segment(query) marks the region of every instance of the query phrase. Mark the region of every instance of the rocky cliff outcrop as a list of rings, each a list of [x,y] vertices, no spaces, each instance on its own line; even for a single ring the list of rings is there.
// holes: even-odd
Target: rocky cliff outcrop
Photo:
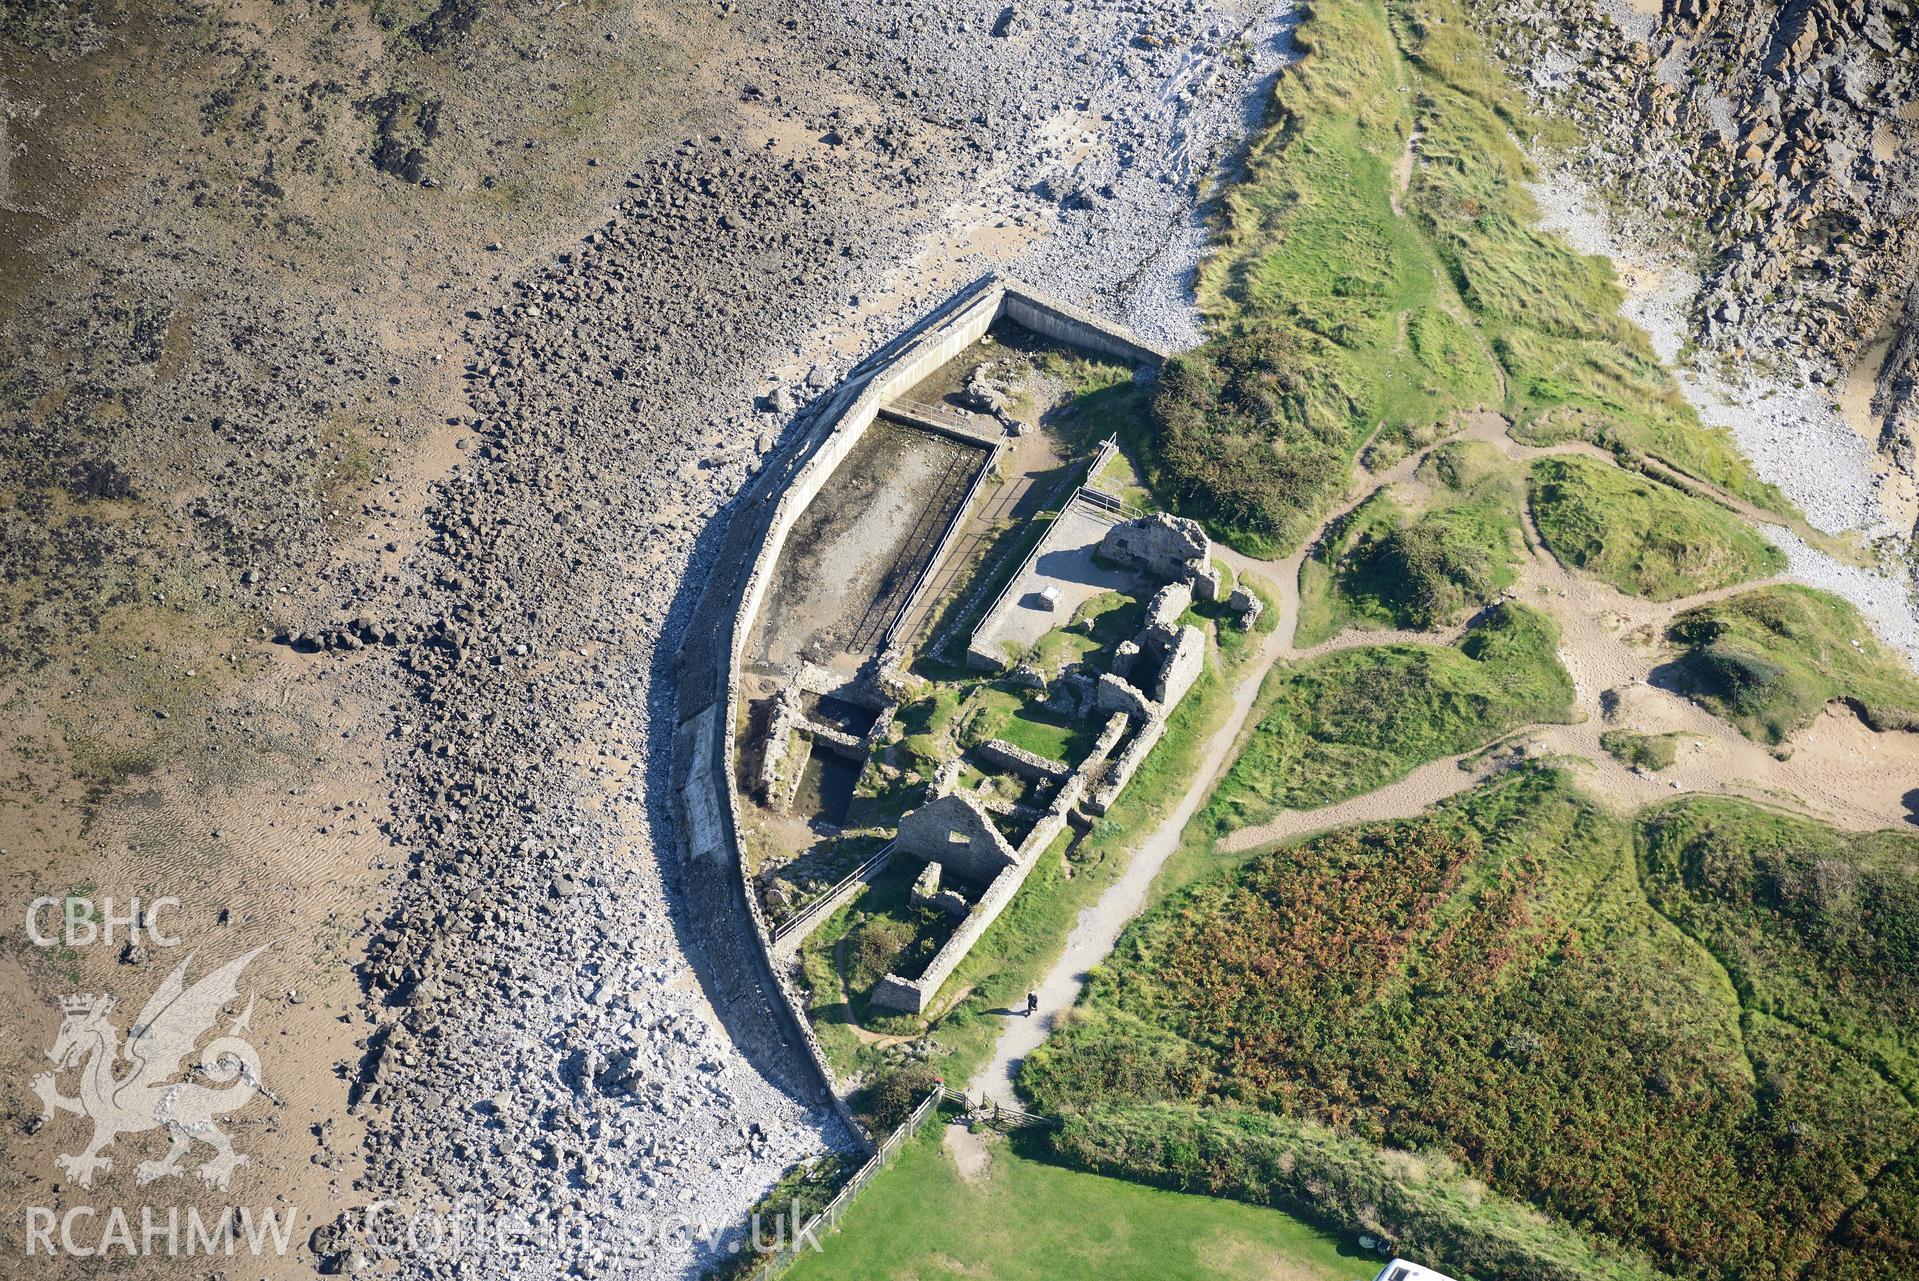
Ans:
[[[1692,335],[1703,350],[1809,359],[1825,382],[1838,379],[1872,338],[1890,324],[1905,334],[1886,360],[1874,404],[1886,453],[1910,473],[1914,465],[1912,388],[1919,379],[1919,292],[1919,19],[1904,0],[1668,0],[1659,8],[1584,0],[1476,0],[1472,8],[1504,58],[1528,81],[1537,100],[1580,125],[1594,175],[1633,205],[1671,219],[1680,238],[1701,250],[1702,285],[1692,304]]]

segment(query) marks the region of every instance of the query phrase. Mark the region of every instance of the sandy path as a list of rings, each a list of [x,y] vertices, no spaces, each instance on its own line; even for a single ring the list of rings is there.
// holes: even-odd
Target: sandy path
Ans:
[[[1543,546],[1527,502],[1520,505],[1528,552],[1512,595],[1551,613],[1562,627],[1561,661],[1575,682],[1574,724],[1538,726],[1511,735],[1528,756],[1564,756],[1582,789],[1623,812],[1690,791],[1738,795],[1792,809],[1848,829],[1867,830],[1913,821],[1919,802],[1919,734],[1875,734],[1842,708],[1834,708],[1796,738],[1785,761],[1677,694],[1649,683],[1653,670],[1671,656],[1655,640],[1678,612],[1785,579],[1744,583],[1661,603],[1633,597],[1566,569]],[[1278,591],[1281,622],[1244,669],[1233,691],[1233,713],[1210,737],[1187,792],[1134,853],[1125,872],[1076,922],[1063,951],[1036,988],[1040,1008],[1031,1016],[1010,1018],[991,1060],[971,1082],[968,1093],[1017,1105],[1012,1082],[1020,1064],[1079,998],[1088,971],[1103,960],[1147,900],[1151,885],[1227,765],[1254,711],[1260,685],[1272,665],[1358,646],[1397,643],[1447,644],[1464,628],[1422,633],[1350,630],[1304,651],[1295,647],[1300,565],[1325,530],[1382,487],[1408,481],[1441,441],[1362,481],[1295,554],[1279,562],[1260,562],[1222,547],[1215,552],[1237,571],[1266,577]],[[1287,812],[1221,840],[1223,851],[1241,851],[1344,825],[1409,817],[1482,781],[1500,767],[1490,757],[1469,770],[1460,766],[1473,752],[1428,762],[1385,787],[1317,809]],[[1614,727],[1686,735],[1676,765],[1655,775],[1623,766],[1600,747],[1600,734]],[[1519,465],[1541,456],[1577,454],[1615,461],[1603,451],[1581,442],[1534,448],[1510,440],[1496,414],[1475,414],[1455,439],[1482,440]]]
[[[1123,875],[1079,916],[1061,955],[1036,989],[1040,1009],[1035,1015],[1012,1017],[998,1042],[992,1059],[969,1086],[968,1092],[1016,1105],[1011,1078],[1021,1060],[1048,1035],[1060,1014],[1077,1000],[1087,971],[1109,953],[1123,928],[1143,908],[1151,883],[1166,859],[1177,849],[1183,829],[1210,792],[1213,782],[1233,758],[1235,745],[1255,707],[1257,692],[1267,670],[1289,647],[1291,623],[1285,618],[1264,640],[1257,655],[1249,661],[1231,693],[1232,709],[1226,721],[1209,737],[1193,781],[1176,806],[1135,851]],[[1294,560],[1292,580],[1296,585],[1297,565]]]

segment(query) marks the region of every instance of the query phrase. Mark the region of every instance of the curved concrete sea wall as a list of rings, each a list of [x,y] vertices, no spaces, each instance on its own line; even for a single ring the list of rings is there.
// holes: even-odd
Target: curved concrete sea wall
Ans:
[[[776,1070],[795,1089],[835,1108],[855,1135],[866,1137],[835,1088],[833,1075],[788,976],[772,960],[769,925],[748,883],[738,838],[742,818],[735,769],[741,659],[784,545],[796,521],[886,404],[979,340],[1003,316],[1054,340],[1157,368],[1166,355],[1118,327],[1003,277],[989,276],[969,287],[863,364],[831,395],[808,411],[807,426],[796,443],[772,461],[738,503],[680,656],[672,780],[684,856],[680,887],[705,944],[720,1013],[736,1036],[757,1034],[782,1061]]]

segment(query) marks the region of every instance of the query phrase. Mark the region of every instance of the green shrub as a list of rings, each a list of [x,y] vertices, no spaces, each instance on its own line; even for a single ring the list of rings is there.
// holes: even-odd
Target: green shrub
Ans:
[[[1276,547],[1298,540],[1346,478],[1353,442],[1355,402],[1324,351],[1325,340],[1299,331],[1268,327],[1218,340],[1167,362],[1154,400],[1151,474],[1161,495],[1185,510],[1198,510],[1217,526],[1242,531]]]
[[[847,951],[847,979],[849,986],[858,990],[869,988],[891,969],[913,941],[915,930],[909,922],[886,916],[869,916],[854,928],[850,935]]]
[[[1612,730],[1602,733],[1600,741],[1602,748],[1624,764],[1656,772],[1671,767],[1676,761],[1678,742],[1686,736],[1676,733],[1646,735],[1623,730]]]
[[[902,1065],[882,1072],[866,1087],[862,1101],[863,1109],[878,1134],[889,1132],[905,1122],[913,1111],[940,1083],[937,1070],[929,1064],[921,1062]]]
[[[1350,625],[1427,629],[1453,624],[1467,611],[1488,604],[1514,583],[1524,546],[1519,523],[1519,498],[1512,468],[1493,450],[1479,443],[1452,442],[1439,447],[1420,465],[1425,494],[1395,486],[1375,493],[1329,531],[1301,567],[1299,616],[1295,643],[1311,647]]]
[[[1424,520],[1396,529],[1381,542],[1378,553],[1381,569],[1388,578],[1406,584],[1397,595],[1407,618],[1415,628],[1429,628],[1452,621],[1464,608],[1487,598],[1494,591],[1493,556],[1482,542],[1461,536],[1461,527],[1434,520]]]

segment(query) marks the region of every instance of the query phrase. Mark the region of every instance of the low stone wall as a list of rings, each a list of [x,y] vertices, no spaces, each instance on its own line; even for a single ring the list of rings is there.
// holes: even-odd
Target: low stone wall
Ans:
[[[978,744],[975,749],[985,760],[1023,778],[1040,782],[1055,782],[1068,776],[1072,772],[1067,764],[1041,756],[999,739],[989,739]]]
[[[873,989],[872,1000],[880,1006],[914,1013],[925,1012],[947,979],[1009,903],[1081,803],[1089,778],[1097,772],[1125,731],[1128,722],[1123,715],[1110,718],[1090,753],[1060,788],[1055,797],[1021,843],[1017,862],[997,875],[964,920],[916,978],[910,981],[888,973]]]
[[[1085,798],[1082,808],[1090,815],[1104,815],[1122,792],[1152,749],[1164,735],[1166,728],[1165,718],[1156,714],[1144,719],[1134,737],[1112,762],[1102,780]]]
[[[870,749],[867,739],[839,728],[806,718],[799,721],[794,728],[810,737],[814,743],[843,757],[854,760],[864,760]]]
[[[1111,325],[1090,313],[1059,300],[1046,297],[1009,279],[1003,314],[1010,320],[1046,337],[1157,370],[1166,360],[1168,353],[1123,330]]]

